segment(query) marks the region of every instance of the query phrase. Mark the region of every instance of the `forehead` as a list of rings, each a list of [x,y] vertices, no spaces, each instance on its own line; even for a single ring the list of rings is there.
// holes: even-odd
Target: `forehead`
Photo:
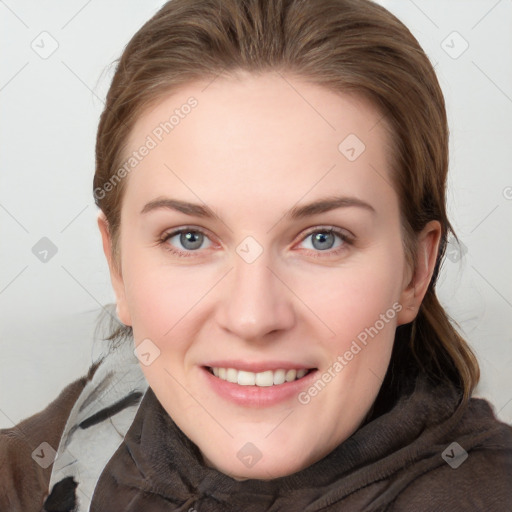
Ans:
[[[193,199],[191,192],[205,200],[232,187],[239,197],[242,191],[241,203],[259,194],[270,199],[272,186],[283,200],[291,189],[290,200],[315,189],[325,192],[343,186],[355,194],[377,195],[390,194],[390,183],[388,165],[390,149],[388,131],[381,114],[365,97],[337,93],[299,78],[277,73],[256,75],[241,73],[235,76],[187,84],[158,100],[138,118],[128,140],[126,157],[145,146],[151,146],[129,177],[128,196],[154,195],[166,188],[179,191]]]

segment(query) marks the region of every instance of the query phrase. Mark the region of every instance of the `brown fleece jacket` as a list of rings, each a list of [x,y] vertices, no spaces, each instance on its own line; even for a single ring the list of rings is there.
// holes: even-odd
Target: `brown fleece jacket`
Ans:
[[[250,480],[239,482],[205,465],[197,448],[176,425],[162,407],[151,389],[147,391],[123,442],[103,469],[92,498],[90,512],[158,512],[162,511],[225,512],[291,511],[310,512],[330,511],[455,512],[512,512],[512,428],[496,419],[487,401],[473,398],[466,407],[459,407],[460,395],[453,386],[433,383],[421,373],[402,392],[392,407],[369,419],[359,430],[320,461],[297,473],[270,481]],[[0,432],[0,512],[74,511],[75,483],[56,484],[45,504],[50,469],[42,470],[31,458],[32,451],[44,440],[56,447],[67,415],[85,380],[81,379],[67,387],[47,409],[14,427]]]
[[[43,501],[48,493],[48,488],[52,467],[43,468],[33,460],[32,453],[44,442],[57,449],[69,412],[83,389],[87,381],[91,379],[99,363],[94,363],[90,368],[87,375],[78,379],[65,387],[56,399],[49,404],[44,410],[22,421],[14,427],[6,429],[0,429],[0,512],[41,512]]]

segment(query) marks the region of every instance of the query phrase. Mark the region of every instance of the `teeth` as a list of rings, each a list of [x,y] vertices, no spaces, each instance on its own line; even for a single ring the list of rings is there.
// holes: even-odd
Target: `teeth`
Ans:
[[[286,371],[286,377],[285,377],[287,382],[291,382],[291,381],[295,380],[295,379],[297,375],[297,371],[293,369]]]
[[[237,383],[238,381],[238,373],[236,370],[232,368],[228,368],[226,372],[226,380],[229,382],[233,383]]]
[[[307,372],[307,370],[305,369],[301,369],[297,371],[297,376],[296,374],[297,379],[299,379],[303,377]]]
[[[289,369],[291,370],[280,369],[273,371],[270,370],[257,373],[233,369],[235,368],[225,368],[215,367],[210,369],[215,376],[221,379],[232,383],[236,383],[243,386],[254,386],[267,387],[293,381],[304,377],[309,371],[305,369]]]
[[[273,377],[273,384],[276,385],[282,384],[284,383],[286,379],[285,378],[286,371],[281,369],[276,371],[275,370]]]
[[[244,385],[246,386],[251,385],[255,385],[256,376],[257,375],[252,372],[240,371],[238,371],[238,377],[237,381],[239,385]]]
[[[271,386],[273,386],[273,372],[269,370],[270,371],[261,372],[256,374],[255,383],[258,386],[266,387]]]

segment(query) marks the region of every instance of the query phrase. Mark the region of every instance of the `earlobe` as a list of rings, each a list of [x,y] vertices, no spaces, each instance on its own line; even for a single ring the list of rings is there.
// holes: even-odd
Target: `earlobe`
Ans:
[[[102,240],[103,250],[108,263],[111,281],[116,298],[116,310],[119,320],[126,325],[131,325],[131,320],[127,305],[124,282],[121,271],[114,260],[112,249],[112,241],[110,233],[108,221],[102,210],[99,211],[97,220]]]
[[[441,224],[437,221],[430,221],[425,227],[418,236],[414,275],[408,284],[403,289],[400,301],[403,307],[397,318],[397,325],[405,324],[414,320],[429,286],[434,270],[437,259],[438,252],[441,235]]]

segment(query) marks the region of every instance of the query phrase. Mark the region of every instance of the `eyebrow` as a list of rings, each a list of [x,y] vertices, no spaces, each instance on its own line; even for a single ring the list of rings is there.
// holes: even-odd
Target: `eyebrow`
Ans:
[[[354,197],[334,196],[329,196],[301,206],[295,206],[285,213],[284,217],[291,220],[296,220],[323,213],[339,208],[354,207],[358,207],[375,214],[376,212],[373,206],[362,200]],[[208,218],[213,218],[222,221],[219,215],[206,205],[202,205],[169,198],[158,198],[147,203],[141,211],[141,215],[159,209],[169,209],[181,212],[187,215]]]

